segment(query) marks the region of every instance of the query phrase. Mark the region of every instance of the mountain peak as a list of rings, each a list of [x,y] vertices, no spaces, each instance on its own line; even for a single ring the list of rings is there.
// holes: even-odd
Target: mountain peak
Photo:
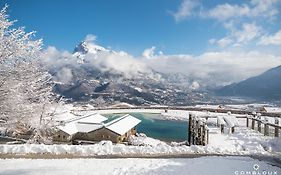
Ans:
[[[86,53],[97,54],[98,52],[105,51],[107,52],[110,51],[101,46],[97,45],[96,44],[84,41],[81,42],[77,45],[76,46],[73,52],[74,53],[88,54]]]

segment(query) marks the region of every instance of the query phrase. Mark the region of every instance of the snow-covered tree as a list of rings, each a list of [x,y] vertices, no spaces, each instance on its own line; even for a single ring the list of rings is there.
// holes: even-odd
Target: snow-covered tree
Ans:
[[[41,54],[42,40],[34,40],[32,39],[34,32],[27,33],[24,31],[24,27],[16,28],[12,28],[15,21],[9,21],[7,13],[7,5],[0,11],[0,119],[7,121],[10,131],[16,134],[24,134],[28,132],[33,134],[41,132],[42,127],[44,127],[43,118],[47,116],[49,111],[47,110],[53,99],[51,77],[40,63]]]

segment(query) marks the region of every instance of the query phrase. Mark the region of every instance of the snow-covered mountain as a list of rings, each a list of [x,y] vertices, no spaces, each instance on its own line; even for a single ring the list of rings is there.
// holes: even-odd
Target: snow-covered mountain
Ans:
[[[232,84],[219,89],[215,92],[219,95],[228,96],[235,96],[250,97],[255,99],[270,100],[280,100],[281,98],[281,65],[279,66],[271,69],[265,72],[260,75],[253,77],[252,77],[241,82]]]
[[[76,54],[85,54],[89,53],[96,54],[99,52],[108,52],[111,50],[106,49],[103,47],[89,42],[83,41],[79,43],[74,49],[73,53]]]
[[[76,46],[71,57],[64,60],[67,60],[62,64],[54,66],[50,69],[57,83],[55,87],[56,92],[74,101],[90,100],[97,105],[113,104],[117,102],[124,102],[137,105],[150,104],[177,105],[184,105],[191,104],[195,102],[206,101],[210,100],[207,94],[195,91],[200,86],[196,83],[188,82],[188,78],[182,75],[167,74],[163,74],[155,71],[140,61],[131,57],[129,54],[121,51],[117,52],[92,43],[83,41]],[[66,82],[66,77],[69,77]]]
[[[93,58],[97,58],[98,54],[104,53],[108,53],[111,52],[110,50],[106,49],[103,47],[90,42],[82,41],[74,48],[73,55],[78,58],[77,62],[80,63],[84,63],[85,59],[85,55],[87,54],[91,54]]]

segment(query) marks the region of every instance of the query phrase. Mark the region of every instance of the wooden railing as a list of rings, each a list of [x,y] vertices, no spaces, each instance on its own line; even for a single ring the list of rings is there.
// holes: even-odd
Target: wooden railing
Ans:
[[[265,120],[261,120],[261,117],[255,118],[257,117],[250,116],[248,118],[247,116],[246,126],[252,128],[250,129],[256,130],[261,133],[262,133],[266,136],[270,136],[279,137],[281,129],[281,125],[280,127],[279,122],[278,118],[275,118],[275,122],[274,124],[269,122],[267,117],[265,117]]]
[[[252,113],[252,111],[241,110],[227,109],[219,109],[203,108],[193,107],[175,106],[139,106],[135,107],[98,107],[93,110],[107,110],[126,109],[151,109],[169,110],[179,110],[192,111],[213,112],[217,113],[217,112],[221,113],[225,113],[230,112],[233,114],[240,114],[251,115]],[[260,114],[264,116],[277,117],[281,118],[281,113],[260,112],[259,112]],[[239,116],[236,118],[240,118]]]

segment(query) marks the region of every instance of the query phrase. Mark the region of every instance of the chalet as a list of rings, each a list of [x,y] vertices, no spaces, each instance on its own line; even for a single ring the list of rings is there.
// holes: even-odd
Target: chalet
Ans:
[[[84,115],[86,116],[81,116],[62,122],[61,123],[61,124],[57,126],[57,133],[53,136],[53,140],[55,141],[62,142],[68,142],[72,140],[75,136],[76,135],[80,133],[86,133],[97,129],[101,127],[103,127],[102,122],[107,120],[107,118],[99,114],[95,113],[96,114]]]
[[[131,135],[135,135],[136,133],[136,126],[142,121],[138,119],[128,114],[127,114],[112,121],[105,124],[104,127],[100,128],[95,131],[93,131],[88,134],[89,136],[89,140],[101,141],[102,140],[109,140],[115,143],[125,142],[128,141],[129,136]]]
[[[106,123],[107,118],[104,117],[98,114],[91,117],[79,119],[78,120],[74,120],[63,125],[58,126],[58,131],[54,139],[56,141],[67,142],[77,140],[94,141],[109,140],[115,143],[118,143],[127,141],[129,136],[136,134],[136,125],[140,123],[140,120],[128,114],[118,118]]]

